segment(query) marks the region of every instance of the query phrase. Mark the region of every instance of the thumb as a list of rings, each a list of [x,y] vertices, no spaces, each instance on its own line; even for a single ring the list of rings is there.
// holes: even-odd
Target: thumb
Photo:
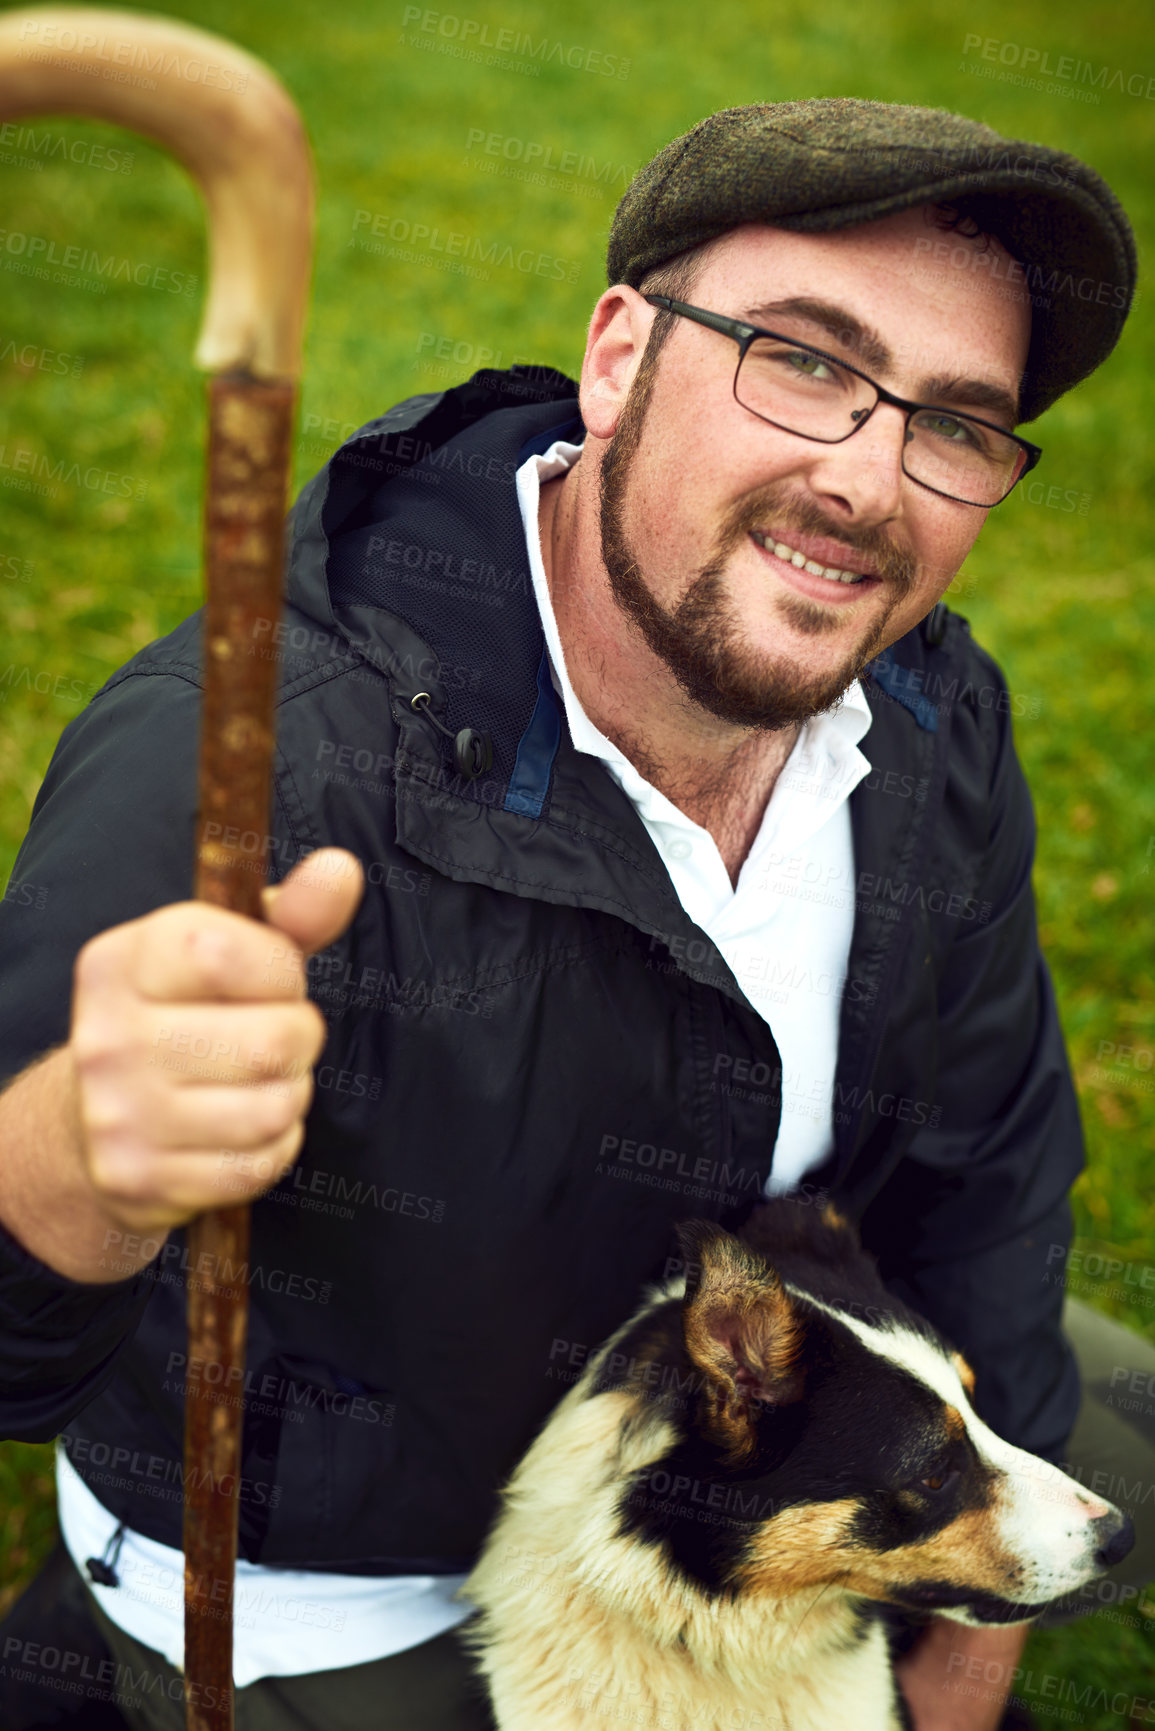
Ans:
[[[344,849],[330,847],[319,849],[296,865],[280,885],[264,887],[261,895],[265,921],[291,938],[306,955],[326,947],[345,930],[357,910],[365,885],[360,860]]]

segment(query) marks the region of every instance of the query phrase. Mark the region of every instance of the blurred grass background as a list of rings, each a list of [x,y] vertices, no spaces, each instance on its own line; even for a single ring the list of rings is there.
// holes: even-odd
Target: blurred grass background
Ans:
[[[316,153],[321,207],[295,489],[355,426],[411,392],[440,389],[495,357],[552,363],[576,376],[589,312],[602,287],[607,226],[627,178],[665,142],[712,110],[751,101],[845,95],[946,107],[1083,157],[1119,192],[1148,258],[1153,211],[1155,23],[1129,6],[1029,0],[957,7],[946,0],[782,1],[718,0],[705,17],[695,0],[612,11],[587,0],[559,9],[529,0],[445,14],[355,0],[326,15],[300,0],[177,0],[167,11],[229,36],[270,63],[300,104]],[[31,126],[40,149],[0,131],[0,765],[0,881],[6,881],[57,736],[113,669],[198,607],[204,386],[190,364],[206,273],[200,197],[182,171],[141,139],[95,124],[55,120]],[[1150,774],[1150,648],[1155,631],[1152,446],[1145,403],[1152,375],[1151,290],[1144,275],[1139,301],[1116,355],[1092,380],[1026,431],[1047,449],[1032,494],[1021,491],[993,515],[950,595],[1026,700],[1015,729],[1040,816],[1036,893],[1085,1115],[1090,1162],[1074,1193],[1080,1245],[1145,1267],[1153,1257],[1155,1208],[1147,1187],[1155,1112],[1155,920],[1155,791]],[[1067,1630],[1032,1635],[1026,1663],[1075,1687],[1155,1697],[1155,1620],[1102,1613]],[[54,1535],[50,1446],[0,1445],[0,1615],[40,1563]],[[430,266],[446,255],[414,247],[415,263],[378,257],[354,244],[375,218],[475,236],[482,248],[533,248],[563,262],[542,276],[495,264],[473,278]],[[130,261],[102,294],[19,275],[18,233]],[[1012,82],[1026,49],[1090,64],[1094,103]],[[489,66],[456,55],[464,30],[451,18],[560,45],[571,65],[508,51]],[[1145,1289],[1087,1275],[1079,1293],[1155,1341],[1155,1313],[1138,1306]],[[1133,1722],[1091,1705],[1081,1723],[1097,1731]]]

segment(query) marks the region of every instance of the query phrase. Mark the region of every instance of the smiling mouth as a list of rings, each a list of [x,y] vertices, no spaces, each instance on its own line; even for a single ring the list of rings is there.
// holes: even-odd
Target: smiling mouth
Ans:
[[[751,529],[750,536],[762,549],[788,564],[811,575],[847,586],[870,584],[877,580],[872,574],[826,565],[809,558],[802,552],[769,534]]]

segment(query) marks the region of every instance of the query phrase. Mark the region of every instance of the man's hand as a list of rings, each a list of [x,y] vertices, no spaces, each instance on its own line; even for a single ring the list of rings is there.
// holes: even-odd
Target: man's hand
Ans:
[[[174,904],[100,934],[81,949],[75,965],[70,1040],[31,1064],[0,1093],[0,1224],[33,1255],[72,1281],[103,1284],[129,1277],[156,1256],[169,1230],[208,1209],[248,1201],[274,1184],[298,1155],[313,1085],[311,1071],[325,1041],[325,1020],[306,996],[305,956],[333,941],[350,923],[363,891],[363,875],[356,857],[329,847],[301,862],[283,883],[262,892],[267,924],[200,902]]]
[[[997,1731],[1030,1628],[1027,1623],[976,1629],[936,1616],[910,1650],[895,1663],[896,1676],[913,1715],[916,1731]]]
[[[71,1046],[83,1171],[110,1220],[137,1233],[164,1233],[207,1209],[249,1200],[278,1181],[300,1151],[313,1087],[312,1069],[327,1036],[324,1018],[306,996],[305,955],[328,944],[347,926],[360,899],[364,879],[354,855],[327,848],[302,861],[281,885],[264,891],[267,925],[199,901],[178,903],[102,933],[82,949],[75,964]]]

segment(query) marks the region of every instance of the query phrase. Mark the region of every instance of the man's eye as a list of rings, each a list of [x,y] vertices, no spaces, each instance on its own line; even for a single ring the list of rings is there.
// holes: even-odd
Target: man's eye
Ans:
[[[818,356],[804,351],[787,351],[781,357],[789,367],[807,377],[831,379],[835,376],[828,363]]]
[[[934,414],[922,413],[918,419],[919,426],[945,441],[976,447],[980,442],[976,436],[977,430],[967,423],[947,414]]]

